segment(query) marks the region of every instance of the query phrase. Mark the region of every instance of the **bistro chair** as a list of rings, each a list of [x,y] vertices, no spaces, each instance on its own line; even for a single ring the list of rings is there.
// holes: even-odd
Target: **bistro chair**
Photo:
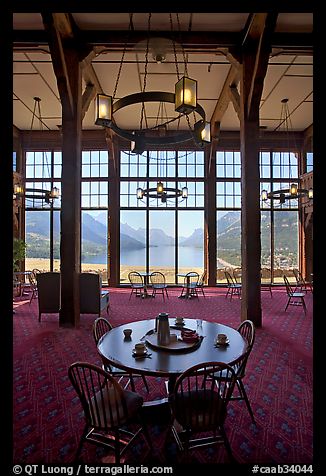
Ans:
[[[128,275],[128,278],[131,285],[131,292],[129,297],[129,301],[130,300],[133,293],[135,293],[136,297],[138,296],[143,297],[145,292],[144,282],[143,278],[139,272],[135,271],[131,271]]]
[[[206,297],[204,291],[204,285],[206,280],[207,272],[208,271],[204,270],[199,279],[197,283],[196,289],[200,291],[203,295],[205,297]]]
[[[242,280],[242,269],[241,267],[237,267],[233,269],[233,278],[236,284],[241,284]]]
[[[188,272],[184,277],[184,282],[182,288],[180,297],[188,297],[186,298],[197,297],[198,299],[198,294],[197,290],[199,278],[199,274],[197,272],[193,271],[192,272]]]
[[[225,297],[227,297],[230,293],[230,299],[231,301],[234,294],[238,296],[240,299],[241,295],[241,290],[242,286],[240,283],[236,283],[234,279],[231,275],[230,272],[225,270],[226,271],[224,271],[227,282],[227,292]]]
[[[141,374],[132,374],[125,371],[117,368],[103,361],[102,368],[116,378],[117,378],[119,383],[121,383],[122,379],[127,378],[127,382],[124,387],[125,388],[130,384],[132,391],[135,391],[135,387],[134,378],[142,378],[144,384],[148,393],[149,389],[145,376]],[[113,327],[107,319],[100,317],[94,321],[93,326],[93,335],[96,346],[97,346],[99,341],[102,336],[111,331]]]
[[[293,273],[295,277],[297,286],[296,287],[295,291],[303,292],[307,292],[310,290],[313,294],[313,289],[311,283],[307,282],[303,277],[301,273],[298,269],[294,268],[293,271]]]
[[[255,338],[255,328],[253,322],[250,320],[244,320],[237,329],[238,331],[247,342],[247,347],[245,352],[232,366],[235,372],[236,378],[234,388],[230,400],[234,401],[235,400],[244,400],[246,404],[249,413],[253,422],[255,423],[254,415],[247,395],[245,387],[243,383],[244,377],[245,379],[247,362],[252,350],[254,344]],[[216,381],[220,378],[220,375],[214,375],[209,376]],[[223,379],[227,379],[225,375],[223,375]]]
[[[170,400],[172,415],[171,430],[180,451],[184,452],[185,457],[192,448],[200,447],[223,443],[231,460],[234,460],[231,448],[224,427],[225,420],[227,416],[227,408],[235,382],[235,373],[232,367],[222,362],[207,362],[195,365],[184,372],[177,378]],[[211,375],[217,375],[216,380],[207,377]]]
[[[261,290],[262,292],[265,291],[269,292],[272,298],[272,289],[271,270],[268,268],[262,268],[261,271]]]
[[[76,362],[69,367],[68,376],[78,396],[84,412],[85,426],[78,447],[75,458],[78,462],[85,441],[114,450],[115,456],[115,463],[119,463],[123,454],[131,445],[139,434],[143,433],[149,447],[153,448],[147,429],[141,418],[141,413],[143,402],[142,396],[135,392],[124,390],[114,377],[98,366],[85,362]],[[133,431],[129,430],[132,424]]]
[[[30,299],[29,304],[31,304],[32,300],[35,296],[36,299],[37,295],[37,289],[36,274],[41,272],[33,268],[33,270],[28,274],[28,278],[30,287],[31,294],[32,292]]]
[[[284,282],[286,287],[286,291],[288,296],[288,300],[286,305],[285,310],[286,311],[289,305],[299,306],[303,307],[305,314],[307,310],[304,297],[305,299],[306,292],[302,291],[299,292],[295,290],[298,288],[293,288],[289,282],[288,278],[284,275],[283,276]]]
[[[150,279],[152,290],[152,297],[156,297],[155,296],[157,292],[162,293],[163,297],[163,300],[165,300],[165,295],[169,298],[167,289],[168,285],[166,284],[166,280],[164,274],[160,272],[156,271],[150,274]]]

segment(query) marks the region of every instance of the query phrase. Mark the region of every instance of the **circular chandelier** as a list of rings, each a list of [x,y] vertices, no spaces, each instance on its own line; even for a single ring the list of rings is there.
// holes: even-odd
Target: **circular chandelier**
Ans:
[[[110,128],[119,136],[130,142],[131,153],[141,154],[150,146],[164,146],[177,144],[193,140],[199,147],[203,147],[210,142],[210,123],[206,121],[205,112],[201,105],[197,103],[197,81],[188,76],[186,57],[182,47],[184,63],[184,76],[180,76],[175,41],[173,41],[173,48],[177,77],[174,93],[162,91],[146,91],[147,82],[149,50],[151,45],[153,50],[155,42],[151,40],[150,36],[151,12],[148,17],[148,37],[146,42],[144,76],[142,91],[137,93],[126,96],[114,102],[128,40],[126,42],[122,56],[114,91],[112,96],[103,93],[96,95],[95,124]],[[127,130],[117,124],[113,114],[126,107],[137,104],[141,105],[140,121],[138,130]],[[143,127],[145,111],[145,106],[147,102],[159,103],[156,120],[156,124],[152,127]],[[167,55],[165,50],[156,49],[151,55],[156,63],[163,63]],[[168,129],[171,123],[177,121],[179,126],[182,116],[187,120],[188,130]],[[173,104],[178,115],[173,118],[163,117],[166,104]],[[190,123],[189,116],[192,112],[195,119],[193,127]],[[173,34],[172,13],[169,14],[171,30]],[[179,16],[176,14],[179,32],[180,28]],[[132,23],[132,13],[130,18],[129,33]],[[195,118],[198,113],[199,121]]]
[[[288,188],[278,190],[274,190],[269,192],[264,188],[261,192],[261,200],[266,203],[268,200],[277,201],[282,205],[288,200],[302,198],[307,196],[308,200],[313,200],[313,189],[311,188],[307,189],[298,187],[298,184],[292,182]],[[281,115],[280,122],[278,127],[284,124],[288,142],[288,152],[290,155],[290,146],[289,133],[291,122],[290,117],[290,113],[288,103],[288,98],[281,99]],[[290,165],[290,173],[291,171],[291,163]]]

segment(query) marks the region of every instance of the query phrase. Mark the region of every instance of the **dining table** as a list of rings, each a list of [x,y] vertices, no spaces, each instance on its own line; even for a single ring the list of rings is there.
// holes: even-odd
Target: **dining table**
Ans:
[[[166,377],[168,392],[172,392],[176,378],[187,369],[197,364],[211,361],[231,364],[243,355],[247,348],[247,342],[237,330],[227,325],[202,319],[190,318],[184,318],[183,325],[177,325],[174,317],[169,317],[170,334],[176,334],[178,341],[182,343],[181,330],[184,329],[196,331],[199,336],[199,340],[196,344],[177,349],[163,347],[153,344],[152,336],[155,331],[156,318],[150,318],[126,323],[113,328],[101,337],[97,345],[98,350],[103,362],[126,371],[147,376]],[[133,352],[135,344],[143,341],[146,345],[147,353],[142,356],[135,356]],[[228,341],[226,345],[216,345],[216,336],[221,333],[227,334]],[[130,339],[124,336],[124,331],[127,327],[132,330]]]

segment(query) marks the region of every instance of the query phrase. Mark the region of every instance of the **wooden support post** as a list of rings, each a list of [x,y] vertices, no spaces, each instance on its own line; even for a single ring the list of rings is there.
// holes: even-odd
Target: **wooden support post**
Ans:
[[[208,280],[208,286],[215,286],[217,278],[217,256],[216,241],[217,237],[216,222],[216,171],[215,148],[212,143],[212,150],[207,146],[205,150],[205,157],[206,175],[207,179],[205,182],[206,189],[205,198],[205,231],[207,235],[207,250],[209,258],[205,264],[207,270]]]
[[[71,114],[70,99],[61,93],[61,99],[63,111],[62,124],[62,185],[61,228],[60,255],[61,265],[61,295],[60,326],[67,327],[78,327],[80,318],[79,280],[80,268],[81,207],[80,202],[81,178],[81,107],[82,96],[81,69],[77,52],[66,48],[65,53],[66,61],[69,65],[69,76],[74,107],[73,114]]]
[[[110,178],[109,191],[109,215],[108,230],[109,262],[109,286],[118,286],[120,283],[120,270],[119,266],[120,260],[120,203],[119,174],[118,164],[121,162],[118,159],[118,152],[114,142],[114,135],[112,134],[106,137],[109,151],[109,174]]]

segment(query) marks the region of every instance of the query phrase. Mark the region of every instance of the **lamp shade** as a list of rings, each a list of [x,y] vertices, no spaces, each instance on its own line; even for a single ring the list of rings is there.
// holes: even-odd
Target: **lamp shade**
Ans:
[[[197,102],[197,81],[190,78],[184,76],[176,83],[175,88],[175,110],[183,114],[188,114],[192,112],[196,108]]]
[[[296,196],[298,192],[298,188],[297,184],[293,183],[292,183],[290,187],[290,192],[291,196]]]
[[[137,199],[143,199],[144,194],[144,190],[140,187],[136,190]]]
[[[96,125],[110,126],[109,125],[112,119],[112,96],[110,96],[103,94],[98,94],[96,98],[95,117],[95,121]]]
[[[309,188],[308,193],[308,197],[309,199],[313,199],[313,189],[311,188]]]
[[[211,133],[210,124],[209,122],[205,122],[204,128],[202,129],[201,134],[201,140],[206,143],[210,143],[211,141]]]
[[[158,195],[162,194],[164,190],[163,184],[160,180],[158,183],[157,181],[157,193]]]
[[[261,193],[261,197],[262,201],[267,201],[268,197],[268,193],[266,189],[263,189]]]

